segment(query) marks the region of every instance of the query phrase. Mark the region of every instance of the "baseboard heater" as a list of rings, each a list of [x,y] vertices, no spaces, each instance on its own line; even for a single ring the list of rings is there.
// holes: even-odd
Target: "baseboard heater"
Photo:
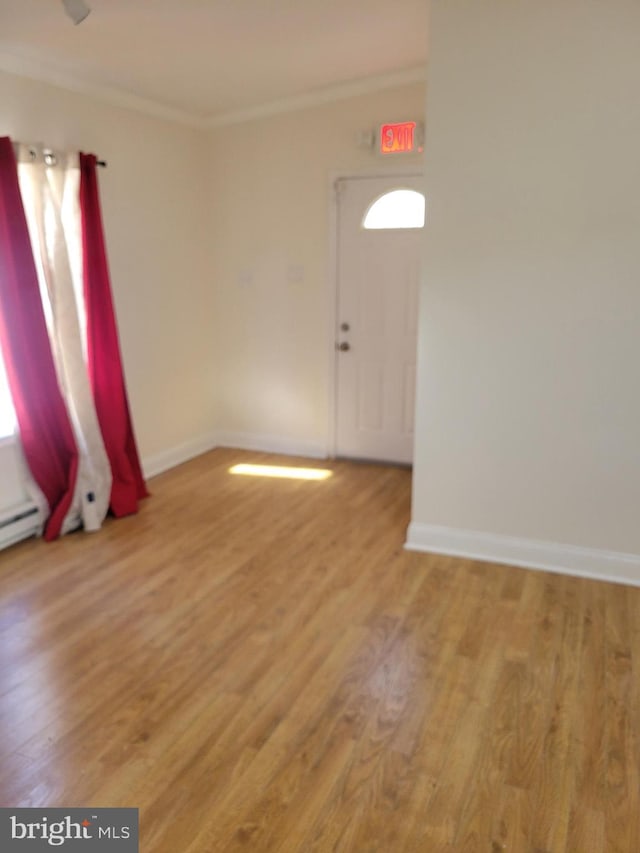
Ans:
[[[37,507],[29,502],[0,511],[0,550],[23,539],[36,534],[41,526],[40,514]]]

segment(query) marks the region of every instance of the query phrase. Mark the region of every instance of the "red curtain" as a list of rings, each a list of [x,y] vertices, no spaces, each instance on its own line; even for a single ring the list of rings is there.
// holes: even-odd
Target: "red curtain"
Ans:
[[[84,273],[84,290],[87,318],[87,344],[88,368],[98,417],[113,476],[110,504],[111,511],[117,517],[137,512],[138,500],[148,495],[142,472],[129,409],[121,357],[107,261],[97,178],[96,157],[90,154],[80,154],[80,196]]]
[[[58,536],[72,499],[78,470],[78,453],[67,411],[59,387],[43,311],[37,275],[19,187],[16,159],[11,139],[0,137],[0,341],[26,459],[33,476],[48,502],[50,514],[45,526],[44,539],[51,540]]]

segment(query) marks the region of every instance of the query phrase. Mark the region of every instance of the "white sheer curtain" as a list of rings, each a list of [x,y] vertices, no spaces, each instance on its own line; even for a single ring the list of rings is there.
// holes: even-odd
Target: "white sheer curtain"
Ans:
[[[14,434],[16,429],[16,421],[15,414],[7,381],[4,364],[1,353],[0,354],[0,440],[8,437]]]
[[[12,454],[16,467],[20,472],[20,482],[23,489],[40,512],[40,519],[46,518],[48,511],[48,507],[46,499],[32,476],[24,456],[18,435],[16,416],[7,379],[4,362],[0,352],[0,440],[12,438]],[[5,494],[6,505],[0,501],[0,512],[13,504],[19,495],[10,487],[9,492]],[[42,531],[42,526],[40,526],[39,535]]]
[[[73,501],[62,528],[63,533],[82,525],[88,530],[98,530],[107,513],[111,487],[111,470],[101,434],[86,367],[86,347],[82,332],[85,325],[80,315],[83,310],[79,194],[79,172],[77,155],[64,155],[57,161],[41,149],[21,145],[18,158],[20,186],[36,262],[45,312],[59,384],[67,403],[79,452],[79,467]]]

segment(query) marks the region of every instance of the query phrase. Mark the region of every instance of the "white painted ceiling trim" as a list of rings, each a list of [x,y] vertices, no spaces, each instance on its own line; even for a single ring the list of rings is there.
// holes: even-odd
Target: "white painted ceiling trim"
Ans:
[[[372,76],[359,80],[331,86],[300,95],[276,100],[247,109],[229,112],[213,117],[206,121],[206,125],[212,128],[236,124],[316,106],[371,93],[378,91],[426,81],[426,64],[411,69],[379,75]]]
[[[40,82],[70,91],[83,94],[114,106],[129,109],[152,117],[171,121],[197,128],[213,128],[237,124],[342,100],[383,90],[426,81],[426,64],[414,68],[365,78],[316,90],[302,95],[280,99],[242,110],[228,112],[209,118],[172,108],[158,102],[111,87],[97,86],[40,63],[2,51],[0,55],[0,71]]]
[[[208,123],[205,117],[199,117],[188,112],[168,107],[153,100],[127,93],[113,87],[99,86],[87,82],[34,61],[2,51],[0,55],[0,71],[51,85],[66,90],[86,95],[114,106],[129,109],[142,114],[187,125],[193,127],[206,127]]]

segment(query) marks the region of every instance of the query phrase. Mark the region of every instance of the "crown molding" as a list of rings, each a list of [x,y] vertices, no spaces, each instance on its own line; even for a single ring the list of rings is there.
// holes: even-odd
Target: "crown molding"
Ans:
[[[110,105],[127,109],[155,118],[171,121],[195,128],[215,128],[242,123],[372,93],[378,91],[426,81],[426,64],[406,70],[373,76],[316,90],[300,95],[271,101],[245,109],[223,113],[207,117],[167,106],[157,101],[122,91],[114,87],[102,86],[75,77],[67,72],[26,57],[0,50],[0,71],[40,82],[94,98]]]
[[[122,91],[113,87],[96,85],[88,81],[79,79],[68,73],[28,58],[1,50],[0,55],[0,71],[40,82],[73,92],[89,96],[112,106],[128,109],[147,116],[170,121],[196,128],[205,128],[208,123],[206,119],[185,111],[169,107],[159,102]]]
[[[426,64],[406,70],[368,77],[347,83],[339,84],[296,96],[275,100],[253,107],[212,116],[205,124],[210,128],[217,128],[251,121],[368,94],[378,91],[426,81]]]

